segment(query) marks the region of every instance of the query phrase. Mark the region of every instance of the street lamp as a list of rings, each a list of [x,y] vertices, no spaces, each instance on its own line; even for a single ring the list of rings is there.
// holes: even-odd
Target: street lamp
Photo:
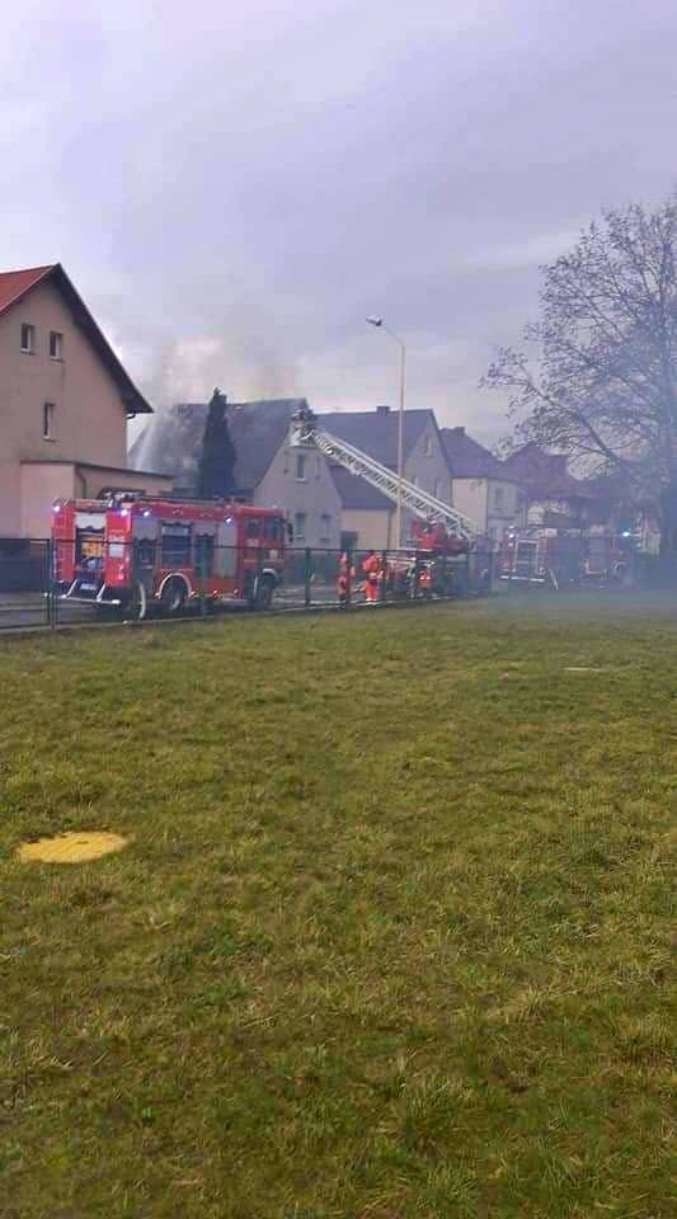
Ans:
[[[404,415],[406,348],[403,340],[388,327],[380,316],[371,315],[366,318],[367,323],[377,328],[381,328],[395,340],[400,349],[400,384],[398,426],[397,467],[398,483],[396,521],[396,534],[398,549],[402,544],[402,490],[403,468],[403,435]]]

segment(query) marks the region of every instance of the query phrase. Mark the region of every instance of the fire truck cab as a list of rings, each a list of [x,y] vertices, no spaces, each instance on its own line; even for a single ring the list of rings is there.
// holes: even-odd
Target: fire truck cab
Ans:
[[[179,615],[189,602],[203,599],[209,603],[241,602],[253,608],[268,608],[281,581],[288,530],[285,514],[279,510],[222,501],[192,501],[150,497],[122,491],[100,500],[60,500],[53,506],[54,577],[62,599],[94,604],[98,608],[116,608],[132,618],[143,618],[151,604],[167,615]]]

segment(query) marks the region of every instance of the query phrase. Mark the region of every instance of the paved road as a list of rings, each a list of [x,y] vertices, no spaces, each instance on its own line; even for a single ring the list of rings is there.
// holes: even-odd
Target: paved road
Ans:
[[[47,602],[43,593],[2,593],[0,597],[0,634],[6,629],[48,627]],[[59,601],[57,605],[57,620],[60,625],[71,625],[96,622],[98,618],[97,611],[88,605],[72,604]],[[283,586],[275,596],[273,608],[286,609],[304,608],[304,586]],[[337,600],[334,587],[327,585],[312,588],[312,605],[329,606]],[[242,612],[242,606],[223,607],[222,613]],[[200,610],[199,605],[189,607],[188,616],[199,616]]]
[[[6,628],[47,626],[47,602],[43,593],[2,593],[0,597],[0,632]],[[95,611],[87,606],[58,604],[58,620],[65,623],[87,622],[93,620]]]

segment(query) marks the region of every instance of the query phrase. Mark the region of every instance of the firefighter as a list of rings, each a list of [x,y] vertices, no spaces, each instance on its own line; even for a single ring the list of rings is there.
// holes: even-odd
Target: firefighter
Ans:
[[[337,583],[338,600],[340,605],[344,606],[348,604],[350,600],[351,590],[351,583],[355,576],[355,569],[351,564],[349,552],[342,552],[339,562],[339,571]]]
[[[370,550],[362,563],[362,570],[366,578],[364,588],[365,599],[368,604],[375,604],[378,602],[380,585],[383,578],[383,573],[381,560],[374,550]]]

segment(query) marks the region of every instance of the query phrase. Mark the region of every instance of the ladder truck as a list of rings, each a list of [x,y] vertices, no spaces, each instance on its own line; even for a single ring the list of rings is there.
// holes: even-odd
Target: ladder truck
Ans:
[[[491,562],[489,542],[475,522],[444,501],[420,488],[354,446],[336,437],[321,427],[316,416],[309,407],[303,406],[295,413],[290,422],[290,447],[315,448],[330,461],[363,479],[392,502],[401,504],[415,518],[412,524],[412,545],[399,553],[391,567],[391,571],[416,569],[417,577],[414,583],[423,587],[438,592],[448,592],[452,586],[458,591],[489,591]],[[477,570],[470,587],[458,564],[447,562],[472,553],[478,557]],[[420,554],[424,555],[424,567],[420,568]]]

